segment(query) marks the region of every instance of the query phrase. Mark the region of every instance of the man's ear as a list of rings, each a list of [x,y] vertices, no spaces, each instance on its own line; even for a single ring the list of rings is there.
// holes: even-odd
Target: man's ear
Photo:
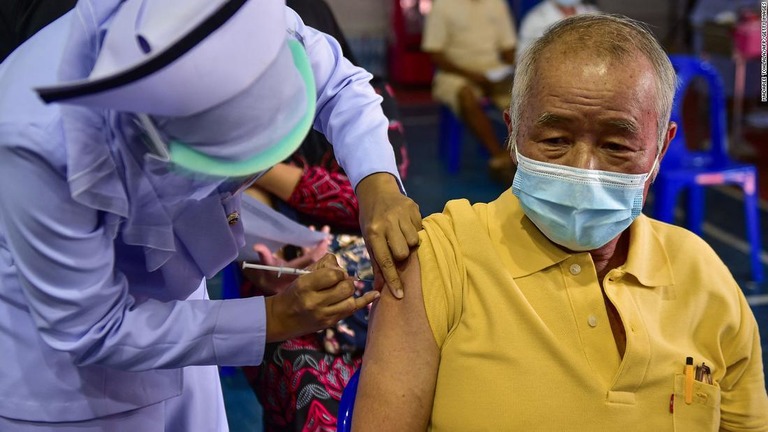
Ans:
[[[660,162],[666,153],[672,140],[673,140],[676,135],[677,130],[678,126],[675,122],[670,121],[668,125],[661,151],[660,156]]]
[[[670,121],[668,125],[662,146],[659,156],[659,160],[656,168],[656,172],[652,176],[652,181],[655,181],[656,176],[657,176],[663,159],[668,149],[671,142],[676,135],[677,129],[677,123]]]
[[[503,111],[503,118],[506,125],[508,134],[506,142],[506,148],[509,153],[514,164],[517,165],[516,156],[512,146],[513,145],[512,138],[512,126],[510,113],[508,108]]]

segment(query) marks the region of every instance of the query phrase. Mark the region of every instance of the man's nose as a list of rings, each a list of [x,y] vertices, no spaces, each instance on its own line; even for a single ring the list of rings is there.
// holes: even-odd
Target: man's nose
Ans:
[[[594,170],[598,169],[598,161],[596,156],[593,151],[592,146],[584,145],[576,145],[571,150],[571,158],[570,164],[572,167],[584,169]]]

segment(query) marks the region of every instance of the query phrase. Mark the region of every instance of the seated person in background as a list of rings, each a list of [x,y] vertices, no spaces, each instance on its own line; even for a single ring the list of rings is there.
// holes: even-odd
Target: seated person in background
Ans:
[[[529,11],[523,18],[520,24],[519,37],[516,53],[516,59],[519,61],[524,51],[537,39],[541,37],[550,26],[565,18],[581,14],[598,12],[597,8],[591,5],[583,4],[581,0],[544,0]]]
[[[489,169],[492,177],[506,185],[511,184],[513,165],[482,106],[482,99],[488,97],[501,111],[508,106],[511,81],[511,67],[514,63],[516,38],[512,16],[505,0],[453,0],[434,2],[431,11],[426,17],[421,49],[430,54],[437,68],[433,81],[433,97],[450,108],[468,127],[490,154]],[[506,77],[488,77],[487,72],[501,70],[508,65]]]
[[[491,203],[470,205],[466,200],[450,201],[443,212],[424,219],[420,248],[401,270],[408,295],[398,302],[385,292],[374,309],[353,419],[355,431],[476,430],[598,430],[765,431],[768,427],[768,409],[759,334],[754,315],[729,271],[706,243],[685,229],[658,222],[640,214],[643,202],[677,126],[669,121],[675,88],[675,73],[664,51],[646,28],[627,18],[592,14],[568,18],[555,25],[524,54],[517,70],[510,109],[505,117],[509,126],[511,150],[518,167],[512,190]],[[692,379],[685,374],[687,358],[692,356]]]

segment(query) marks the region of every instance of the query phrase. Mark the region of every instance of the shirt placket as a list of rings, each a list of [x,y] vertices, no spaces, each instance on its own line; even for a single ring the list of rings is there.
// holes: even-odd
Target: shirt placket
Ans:
[[[643,381],[650,361],[650,341],[648,333],[637,305],[632,295],[633,287],[624,282],[625,273],[617,269],[610,271],[604,281],[604,289],[608,299],[612,302],[619,313],[626,333],[626,347],[624,356],[608,395],[608,401],[616,403],[627,403],[634,402],[634,395]]]
[[[610,325],[601,290],[597,282],[596,271],[588,253],[575,255],[560,263],[573,314],[574,319],[585,358],[592,369],[599,378],[603,388],[607,390],[613,381],[619,366],[619,358]]]

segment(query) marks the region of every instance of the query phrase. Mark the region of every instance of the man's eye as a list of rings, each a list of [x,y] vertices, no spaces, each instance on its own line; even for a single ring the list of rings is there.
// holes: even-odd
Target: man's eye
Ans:
[[[567,141],[562,137],[555,137],[553,138],[549,138],[542,140],[543,143],[553,145],[562,145],[567,143]]]
[[[613,143],[609,142],[604,145],[604,147],[608,150],[615,152],[620,152],[626,151],[630,150],[624,145],[616,143]]]

